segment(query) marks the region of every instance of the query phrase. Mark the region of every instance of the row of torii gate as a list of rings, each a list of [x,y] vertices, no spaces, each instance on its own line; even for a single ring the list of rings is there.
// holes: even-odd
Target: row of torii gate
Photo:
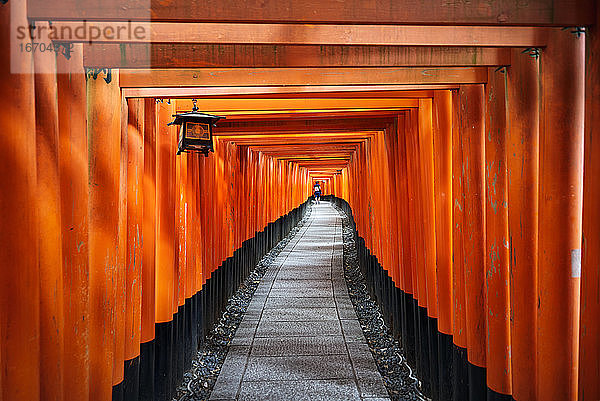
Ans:
[[[481,381],[490,399],[541,400],[600,400],[600,143],[598,137],[600,108],[600,8],[594,0],[483,1],[460,2],[403,0],[341,1],[153,1],[9,0],[0,3],[1,78],[0,237],[0,400],[105,400],[124,397],[114,390],[127,381],[127,368],[158,335],[156,329],[170,321],[239,248],[310,197],[313,180],[322,180],[325,192],[348,201],[364,241],[399,288],[467,358],[470,369],[463,379],[473,387]],[[175,157],[176,132],[167,126],[173,114],[190,109],[195,98],[201,111],[228,117],[215,130],[215,152],[206,158],[191,154]]]

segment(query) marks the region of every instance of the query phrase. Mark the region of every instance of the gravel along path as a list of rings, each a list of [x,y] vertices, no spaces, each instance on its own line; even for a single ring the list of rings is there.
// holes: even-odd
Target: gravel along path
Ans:
[[[237,291],[229,300],[226,309],[218,323],[208,335],[202,347],[198,350],[196,358],[192,362],[192,368],[184,374],[183,383],[176,389],[176,397],[172,400],[187,401],[208,400],[215,384],[235,333],[249,305],[253,295],[265,273],[279,254],[302,227],[309,221],[311,213],[311,206],[309,205],[306,214],[296,227],[291,230],[289,234],[264,256],[255,269],[241,285]]]
[[[371,298],[366,288],[366,282],[358,265],[358,257],[354,237],[349,218],[342,210],[335,207],[342,217],[344,249],[343,256],[344,262],[344,274],[348,288],[349,295],[366,339],[388,392],[392,400],[417,400],[421,401],[430,400],[419,391],[419,382],[403,355],[403,351],[398,341],[394,339],[385,323],[379,307]]]

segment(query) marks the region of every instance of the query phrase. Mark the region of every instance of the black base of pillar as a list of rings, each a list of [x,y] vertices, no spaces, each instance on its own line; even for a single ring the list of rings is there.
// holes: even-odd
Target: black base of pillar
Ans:
[[[153,340],[141,344],[140,351],[139,378],[139,401],[154,401],[154,382],[155,360],[155,341]]]
[[[119,384],[112,386],[112,401],[124,401],[124,384],[122,380]]]
[[[403,293],[403,326],[403,347],[408,364],[414,368],[416,365],[415,335],[414,316],[414,306],[413,308],[414,300],[411,294]]]
[[[452,401],[462,401],[469,400],[468,367],[467,352],[466,348],[459,347],[452,343],[452,368],[453,372],[452,383],[452,387],[453,391],[452,396]]]
[[[430,367],[431,396],[432,400],[436,401],[439,400],[439,377],[438,354],[438,340],[437,319],[427,316],[428,326],[428,351]]]
[[[487,391],[487,401],[512,401],[512,396],[510,395],[502,394],[488,388]]]
[[[125,361],[124,374],[124,390],[123,392],[125,401],[134,400],[139,400],[140,372],[140,357],[138,357]]]
[[[452,386],[453,368],[452,340],[452,336],[444,333],[438,332],[438,339],[437,343],[438,351],[438,373],[439,377],[438,382],[439,400],[446,401],[452,401]]]
[[[477,366],[470,363],[468,363],[468,377],[469,399],[473,401],[478,400],[486,400],[487,396],[486,369]]]
[[[431,377],[431,368],[429,354],[429,328],[427,310],[425,307],[418,306],[417,315],[418,321],[417,325],[419,334],[420,341],[418,342],[419,348],[418,357],[419,355],[419,362],[417,366],[419,376],[422,383],[422,391],[425,396],[431,398],[432,394]]]
[[[155,400],[169,400],[171,397],[171,393],[173,370],[172,358],[173,344],[173,322],[157,323],[155,327],[156,338],[155,339],[155,374],[154,378],[155,390]]]

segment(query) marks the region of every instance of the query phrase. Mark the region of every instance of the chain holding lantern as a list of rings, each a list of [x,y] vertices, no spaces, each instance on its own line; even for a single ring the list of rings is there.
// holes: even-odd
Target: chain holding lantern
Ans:
[[[174,120],[167,125],[180,125],[177,155],[183,152],[194,152],[201,153],[208,157],[208,152],[213,152],[213,129],[218,121],[226,117],[217,116],[203,113],[200,113],[196,105],[197,101],[193,98],[193,107],[192,111],[173,115]]]

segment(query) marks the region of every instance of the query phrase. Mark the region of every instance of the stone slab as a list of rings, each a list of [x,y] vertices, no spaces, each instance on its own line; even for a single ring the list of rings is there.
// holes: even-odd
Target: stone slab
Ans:
[[[341,335],[342,333],[340,323],[334,320],[319,321],[271,322],[262,321],[259,325],[256,332],[256,337],[298,336],[332,335]]]
[[[292,400],[313,401],[356,401],[360,400],[356,385],[353,380],[344,379],[326,380],[276,381],[243,382],[240,391],[240,399],[247,400],[257,400],[288,401]]]
[[[356,319],[350,319],[348,320],[341,320],[341,325],[344,336],[346,342],[350,343],[351,342],[360,342],[365,343],[366,341],[362,329],[360,325]]]
[[[335,308],[336,304],[332,298],[324,297],[303,297],[299,298],[283,297],[269,297],[264,307],[269,308],[281,309],[288,308],[320,308],[324,307],[329,308]]]
[[[282,297],[333,297],[333,290],[330,286],[330,288],[310,288],[312,289],[303,288],[283,289],[285,288],[274,289],[270,292],[269,296]]]
[[[249,357],[243,381],[272,380],[300,380],[354,378],[354,375],[348,355],[322,355],[318,356],[297,356],[275,357]]]
[[[246,365],[250,350],[250,347],[241,346],[233,346],[233,344],[228,351],[227,357],[221,368],[220,372],[214,387],[211,393],[210,400],[225,399],[234,399],[237,395],[242,379]]]
[[[276,279],[272,286],[272,290],[281,288],[288,289],[318,289],[323,288],[328,289],[332,288],[332,280],[317,280],[313,279],[309,280],[292,280]]]
[[[325,355],[346,354],[347,350],[344,340],[341,336],[315,336],[311,337],[291,336],[288,337],[255,338],[252,347],[251,356],[284,356],[307,355]]]
[[[292,309],[288,308],[283,308],[281,309],[264,309],[261,320],[270,321],[310,321],[333,320],[338,320],[337,308],[296,308]]]
[[[290,280],[309,280],[313,279],[317,277],[321,279],[331,279],[332,277],[331,273],[329,269],[325,270],[319,270],[315,268],[309,268],[304,267],[300,268],[280,271],[278,275],[277,274],[277,279]]]

